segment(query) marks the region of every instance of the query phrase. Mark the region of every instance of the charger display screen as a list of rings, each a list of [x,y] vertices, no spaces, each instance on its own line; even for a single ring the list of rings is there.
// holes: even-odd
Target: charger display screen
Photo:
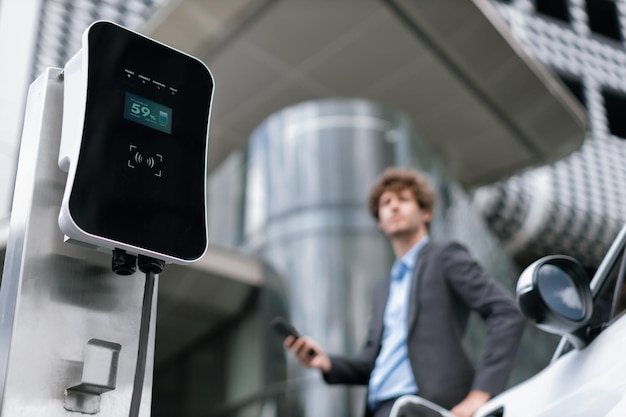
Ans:
[[[125,96],[124,115],[126,119],[140,124],[166,133],[171,135],[172,117],[172,110],[171,108],[132,93],[126,92]]]

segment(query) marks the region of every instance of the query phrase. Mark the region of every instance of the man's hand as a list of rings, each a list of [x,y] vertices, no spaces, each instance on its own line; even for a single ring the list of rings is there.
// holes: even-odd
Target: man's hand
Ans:
[[[472,417],[476,411],[490,399],[491,395],[486,392],[478,390],[472,390],[463,401],[449,411],[457,417]]]
[[[288,336],[284,342],[284,347],[290,351],[291,351],[301,365],[305,367],[321,369],[320,370],[325,373],[330,372],[331,366],[330,359],[322,350],[316,342],[306,337],[300,337],[296,338],[292,336]]]

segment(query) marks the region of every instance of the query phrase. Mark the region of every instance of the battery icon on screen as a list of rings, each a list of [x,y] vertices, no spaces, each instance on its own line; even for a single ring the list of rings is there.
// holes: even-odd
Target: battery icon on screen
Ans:
[[[159,122],[162,126],[166,126],[168,123],[168,114],[166,111],[160,110],[159,113]]]

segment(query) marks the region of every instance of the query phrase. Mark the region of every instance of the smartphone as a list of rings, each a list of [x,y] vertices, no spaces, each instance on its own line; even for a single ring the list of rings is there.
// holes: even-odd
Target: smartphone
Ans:
[[[278,316],[273,319],[270,323],[270,326],[280,335],[284,337],[293,336],[297,338],[301,336],[294,326],[282,317]]]
[[[282,317],[278,316],[271,320],[270,325],[278,334],[285,338],[289,336],[295,337],[296,339],[300,337],[300,334],[294,326]],[[317,352],[311,348],[307,353],[311,356],[315,356]]]

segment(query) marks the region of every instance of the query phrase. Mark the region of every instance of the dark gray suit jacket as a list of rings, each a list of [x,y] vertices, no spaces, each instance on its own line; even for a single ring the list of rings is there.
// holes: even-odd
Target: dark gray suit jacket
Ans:
[[[409,357],[420,396],[450,409],[464,398],[471,389],[479,389],[495,395],[504,389],[512,368],[523,330],[524,322],[509,292],[497,281],[485,273],[463,246],[457,243],[437,243],[431,242],[421,250],[413,273],[408,318],[408,345]],[[328,383],[355,384],[367,384],[381,345],[384,312],[389,292],[389,278],[381,282],[374,292],[373,309],[366,343],[360,354],[355,357],[331,356],[331,371],[323,376]],[[475,368],[464,349],[462,343],[470,311],[476,311],[487,324],[487,339],[481,361]],[[366,416],[372,412],[366,408]]]

